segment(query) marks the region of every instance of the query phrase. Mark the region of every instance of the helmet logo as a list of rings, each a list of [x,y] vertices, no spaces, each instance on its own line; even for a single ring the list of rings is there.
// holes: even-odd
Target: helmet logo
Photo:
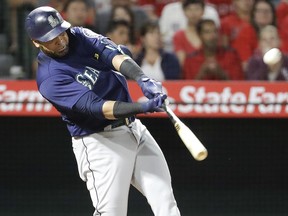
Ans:
[[[58,25],[60,24],[59,19],[55,18],[51,15],[48,17],[48,21],[52,28],[53,28]]]

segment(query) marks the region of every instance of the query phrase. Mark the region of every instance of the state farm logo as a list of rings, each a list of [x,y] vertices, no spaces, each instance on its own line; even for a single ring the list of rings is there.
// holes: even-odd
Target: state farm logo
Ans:
[[[52,109],[52,105],[43,98],[37,90],[18,90],[20,91],[13,90],[9,90],[6,85],[0,85],[0,112],[50,112]]]
[[[189,113],[193,112],[198,113],[208,113],[206,114],[220,113],[227,114],[225,113],[244,114],[242,113],[251,114],[256,112],[263,114],[267,114],[288,113],[288,92],[285,91],[281,92],[271,92],[267,91],[265,87],[261,86],[251,86],[247,92],[241,91],[235,91],[233,92],[231,87],[225,87],[220,91],[207,91],[205,87],[183,86],[179,93],[180,99],[182,103],[177,104],[174,98],[169,97],[169,101],[171,102],[171,108],[183,113]],[[174,106],[173,102],[176,103]]]

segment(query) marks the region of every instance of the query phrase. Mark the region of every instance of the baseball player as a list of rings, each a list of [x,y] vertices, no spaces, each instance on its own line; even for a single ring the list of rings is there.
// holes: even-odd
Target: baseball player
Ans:
[[[40,7],[33,10],[27,17],[25,21],[26,30],[34,45],[41,50],[38,55],[37,85],[40,92],[61,114],[63,120],[66,124],[72,138],[73,149],[77,162],[80,178],[85,181],[95,208],[94,216],[127,216],[128,196],[130,183],[146,197],[155,216],[179,216],[180,214],[173,194],[170,175],[166,161],[159,147],[145,126],[134,116],[138,114],[159,111],[167,96],[163,93],[161,84],[145,76],[138,65],[127,55],[123,52],[121,48],[107,38],[82,27],[71,27],[70,23],[64,20],[56,10],[50,7]],[[144,95],[148,98],[146,102],[140,103],[132,102],[127,86],[125,76],[137,82]]]

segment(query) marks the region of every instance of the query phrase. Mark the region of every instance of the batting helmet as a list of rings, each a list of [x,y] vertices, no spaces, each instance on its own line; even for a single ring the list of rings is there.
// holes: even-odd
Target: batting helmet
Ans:
[[[46,42],[52,40],[72,26],[71,25],[70,23],[64,20],[58,11],[51,7],[45,6],[41,7],[39,7],[30,12],[27,17],[25,21],[25,27],[28,34],[31,39],[36,40],[43,42]]]

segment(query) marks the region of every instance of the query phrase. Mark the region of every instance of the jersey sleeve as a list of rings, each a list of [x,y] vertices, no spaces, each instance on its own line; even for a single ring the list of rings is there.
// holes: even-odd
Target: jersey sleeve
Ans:
[[[116,45],[113,41],[112,41],[108,38],[102,35],[96,33],[86,28],[79,28],[79,33],[83,42],[85,50],[93,55],[95,59],[99,60],[103,62],[107,65],[111,67],[109,68],[115,69],[112,63],[112,59],[117,55],[126,54],[122,51],[121,46]]]
[[[60,75],[55,75],[50,77],[42,82],[39,87],[39,90],[42,95],[57,108],[63,110],[71,110],[72,108],[75,104],[86,92],[90,91],[88,88],[75,81],[73,78],[67,75],[59,74]]]

